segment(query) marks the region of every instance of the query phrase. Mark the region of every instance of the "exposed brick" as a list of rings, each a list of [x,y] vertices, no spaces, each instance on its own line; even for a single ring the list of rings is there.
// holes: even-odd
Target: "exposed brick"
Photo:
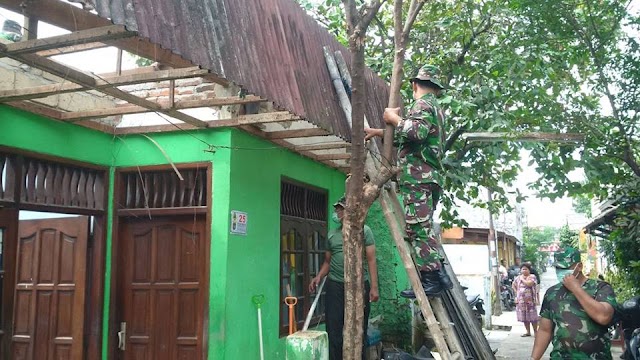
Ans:
[[[200,98],[200,96],[192,94],[187,94],[189,95],[180,95],[175,97],[176,101],[182,101],[199,100]]]
[[[178,88],[179,87],[196,86],[202,84],[202,79],[200,78],[193,78],[191,79],[182,79],[176,80],[175,84]]]
[[[194,94],[194,88],[192,87],[187,87],[185,88],[181,88],[177,89],[177,93],[181,95],[186,94]]]
[[[157,97],[161,95],[161,90],[157,89],[156,89],[148,91],[148,96],[151,97]]]
[[[210,83],[208,84],[204,84],[197,86],[196,85],[195,91],[198,92],[202,92],[211,91],[215,90],[216,86],[215,84]]]
[[[131,93],[132,94],[139,97],[145,98],[149,96],[149,92],[147,91],[136,91]]]

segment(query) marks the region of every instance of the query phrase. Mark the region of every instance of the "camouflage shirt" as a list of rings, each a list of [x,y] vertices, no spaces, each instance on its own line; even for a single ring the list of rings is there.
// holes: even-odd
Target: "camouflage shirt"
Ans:
[[[610,348],[610,339],[608,338],[607,327],[600,325],[591,319],[583,309],[574,294],[567,290],[562,284],[558,283],[547,290],[541,307],[540,316],[552,321],[554,325],[553,348],[550,359],[594,359],[601,360],[612,359]],[[582,288],[597,301],[611,304],[614,308],[617,306],[614,291],[608,283],[591,279],[587,279]]]
[[[435,183],[442,186],[443,182],[441,162],[443,138],[442,125],[445,118],[434,94],[427,94],[411,104],[407,111],[407,116],[398,123],[394,136],[394,144],[398,149],[398,161],[403,170],[399,176],[400,183]]]

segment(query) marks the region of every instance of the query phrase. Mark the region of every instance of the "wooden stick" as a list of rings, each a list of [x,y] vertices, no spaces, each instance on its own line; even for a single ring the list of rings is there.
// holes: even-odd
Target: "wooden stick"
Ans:
[[[39,51],[48,50],[80,44],[96,42],[113,39],[136,36],[136,32],[127,31],[123,25],[111,25],[103,27],[85,30],[77,31],[70,34],[62,35],[39,39],[35,39],[9,44],[4,44],[0,45],[0,57],[7,56],[39,52]]]
[[[439,325],[434,316],[433,310],[421,284],[416,268],[410,255],[409,250],[393,213],[392,198],[390,198],[386,192],[382,192],[382,196],[379,199],[384,215],[389,226],[399,254],[420,308],[428,328],[433,338],[441,358],[446,360],[452,357]]]
[[[517,133],[495,132],[497,133],[489,132],[478,132],[474,133],[465,133],[460,137],[469,141],[482,142],[493,142],[510,141],[525,142],[529,141],[534,142],[583,142],[585,137],[583,134],[575,133],[539,133],[535,132],[531,133]]]
[[[155,72],[148,72],[118,76],[117,74],[108,74],[96,75],[96,79],[95,89],[97,89],[150,82],[154,82],[175,79],[198,77],[207,75],[209,71],[196,67],[167,70],[163,70]],[[0,91],[0,102],[33,99],[39,98],[71,92],[86,90],[87,88],[81,85],[66,81],[63,82],[32,87]]]

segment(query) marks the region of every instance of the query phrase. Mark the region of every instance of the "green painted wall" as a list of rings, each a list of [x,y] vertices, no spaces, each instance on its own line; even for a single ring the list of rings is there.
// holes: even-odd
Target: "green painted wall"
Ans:
[[[106,134],[71,124],[52,121],[31,113],[15,109],[4,105],[0,105],[0,145],[18,148],[35,152],[78,160],[103,165],[110,165],[112,161],[110,151],[113,138]]]
[[[343,194],[345,177],[342,173],[280,148],[274,149],[273,144],[259,140],[239,131],[234,131],[232,136],[231,165],[231,182],[230,209],[248,212],[248,228],[246,236],[229,235],[227,272],[229,279],[226,296],[227,316],[224,326],[225,347],[212,340],[210,348],[210,359],[248,359],[259,358],[259,344],[256,309],[251,302],[251,297],[256,294],[265,294],[266,301],[262,308],[265,359],[284,359],[286,340],[279,336],[280,282],[280,189],[282,177],[288,177],[329,191],[330,202]],[[248,150],[265,147],[265,150]],[[228,224],[230,220],[227,213],[226,218]]]
[[[175,163],[204,161],[213,163],[213,200],[209,305],[209,359],[227,359],[258,358],[257,312],[250,300],[254,294],[265,294],[266,301],[262,309],[265,359],[285,359],[285,338],[279,337],[280,201],[280,186],[283,176],[292,179],[328,190],[330,204],[344,193],[344,174],[239,131],[230,129],[206,130],[176,133],[149,134]],[[25,112],[0,105],[0,145],[22,149],[111,167],[111,177],[115,167],[122,167],[167,164],[168,160],[153,142],[140,135],[117,137],[74,125],[56,122]],[[402,314],[407,314],[407,302],[397,298],[397,293],[406,286],[406,275],[401,267],[380,208],[375,204],[367,221],[376,235],[380,278],[381,301],[373,306],[372,316],[382,313],[385,319],[381,329],[385,337],[408,338],[409,323]],[[248,232],[246,236],[229,235],[230,209],[248,212]],[[107,251],[107,267],[105,277],[105,297],[109,298],[111,253]],[[107,225],[107,249],[111,249],[112,225],[110,221]],[[103,336],[103,354],[106,354],[107,334],[105,325]],[[108,300],[105,300],[104,319],[109,318]],[[109,212],[114,211],[110,203]],[[208,144],[219,146],[210,148]]]
[[[411,320],[409,308],[409,301],[399,296],[399,292],[409,287],[408,277],[403,266],[379,203],[375,202],[368,213],[367,222],[374,234],[376,242],[376,252],[379,280],[379,290],[380,298],[378,302],[372,304],[370,319],[382,314],[383,320],[379,326],[384,342],[393,344],[397,347],[409,349],[411,342]]]
[[[227,263],[229,258],[228,253],[228,214],[230,194],[230,172],[231,152],[227,149],[230,145],[231,137],[231,130],[207,130],[173,133],[160,133],[148,135],[160,146],[173,162],[177,163],[186,162],[211,162],[213,175],[211,240],[210,253],[210,278],[208,311],[209,315],[208,328],[209,337],[208,343],[210,355],[217,348],[224,354],[225,340],[225,321],[229,316],[227,312],[227,300],[225,293],[228,281]],[[164,155],[154,143],[144,136],[132,135],[117,139],[114,145],[114,152],[115,166],[122,167],[162,164],[169,163]],[[223,359],[223,357],[215,357],[209,356],[210,359]],[[218,149],[207,144],[223,147]],[[107,341],[106,335],[102,343]]]

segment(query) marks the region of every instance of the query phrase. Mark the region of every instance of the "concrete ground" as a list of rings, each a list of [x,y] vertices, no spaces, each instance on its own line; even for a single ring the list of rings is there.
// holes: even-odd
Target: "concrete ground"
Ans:
[[[501,315],[492,317],[492,326],[508,327],[511,326],[511,331],[497,330],[485,330],[485,334],[493,350],[498,349],[496,353],[496,359],[529,360],[534,341],[534,337],[520,337],[526,332],[523,323],[517,322],[515,310],[510,312],[505,312]],[[551,266],[546,273],[541,274],[541,301],[547,289],[557,283],[555,271]],[[619,359],[621,352],[620,348],[616,347],[612,347],[612,355],[614,360]],[[552,347],[550,343],[543,359],[549,359],[549,355]]]

